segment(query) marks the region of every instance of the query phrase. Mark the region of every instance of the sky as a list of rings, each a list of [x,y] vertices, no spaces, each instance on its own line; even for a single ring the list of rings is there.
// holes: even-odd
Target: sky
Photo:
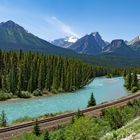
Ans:
[[[132,40],[135,36],[140,35],[140,0],[0,0],[0,22],[5,22],[11,20],[24,27],[25,29],[43,39],[48,40],[48,41],[67,36],[72,35],[76,36],[80,38],[86,34],[90,34],[92,32],[96,32],[98,31],[104,40],[109,41],[116,39]]]

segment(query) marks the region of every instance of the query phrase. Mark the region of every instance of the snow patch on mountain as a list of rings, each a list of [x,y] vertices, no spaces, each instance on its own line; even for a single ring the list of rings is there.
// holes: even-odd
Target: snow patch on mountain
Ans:
[[[67,48],[78,40],[79,39],[75,36],[71,35],[72,36],[68,36],[64,38],[60,38],[53,41],[51,43],[57,46],[59,46],[63,48]]]

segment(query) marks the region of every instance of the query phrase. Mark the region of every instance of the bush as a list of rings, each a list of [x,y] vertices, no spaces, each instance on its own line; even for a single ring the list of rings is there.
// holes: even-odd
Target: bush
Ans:
[[[124,120],[122,112],[118,109],[116,108],[111,108],[107,109],[104,113],[104,114],[107,119],[109,123],[111,128],[116,130],[117,129],[121,128],[125,123],[125,120]]]
[[[41,90],[37,89],[33,91],[33,95],[36,96],[42,96],[43,94]]]
[[[50,94],[52,93],[47,90],[45,88],[42,92],[42,94]]]
[[[8,99],[11,99],[13,94],[11,93],[7,93],[3,91],[0,91],[0,101],[4,101]]]
[[[31,97],[31,93],[27,91],[21,91],[18,95],[18,97],[23,98],[30,98]]]
[[[132,86],[132,93],[134,93],[138,91],[138,87],[134,86],[133,88]]]
[[[112,78],[113,75],[112,74],[108,74],[107,73],[106,78]]]

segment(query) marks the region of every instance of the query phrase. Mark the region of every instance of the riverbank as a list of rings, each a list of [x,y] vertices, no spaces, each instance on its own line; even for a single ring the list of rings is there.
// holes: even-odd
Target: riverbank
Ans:
[[[31,93],[30,92],[30,96],[23,98],[25,97],[20,97],[13,95],[14,96],[11,95],[10,97],[6,97],[6,99],[4,99],[0,100],[0,102],[8,101],[13,100],[15,101],[23,99],[39,98],[43,97],[47,97],[54,96],[60,94],[58,95],[62,95],[66,93],[65,91],[61,92],[58,91],[55,93],[48,91],[44,91],[41,93],[45,93],[43,94],[42,94],[35,96]],[[92,79],[91,79],[86,83],[80,86],[79,89],[76,89],[76,88],[71,91],[67,91],[69,92],[73,92],[77,91],[81,89],[85,86],[91,83],[94,79],[93,77]],[[4,93],[7,94],[9,93]],[[0,92],[2,92],[1,90]],[[25,92],[27,92],[26,90]],[[10,92],[9,94],[11,94]]]
[[[49,114],[45,114],[38,117],[28,117],[20,118],[16,120],[11,123],[12,125],[15,124],[13,125],[17,124],[26,123],[31,121],[35,121],[37,118],[39,120],[44,119],[50,117],[57,116],[55,115],[60,115],[65,113],[69,113],[67,110],[66,112],[62,112]],[[107,101],[109,102],[105,102],[97,105],[95,106],[98,107],[102,105],[103,104],[113,103],[113,101]],[[118,99],[115,101],[119,101],[119,100],[127,98],[128,97],[123,97]],[[135,93],[133,94],[140,94],[140,90]],[[128,96],[132,96],[130,95],[132,94],[128,95]]]

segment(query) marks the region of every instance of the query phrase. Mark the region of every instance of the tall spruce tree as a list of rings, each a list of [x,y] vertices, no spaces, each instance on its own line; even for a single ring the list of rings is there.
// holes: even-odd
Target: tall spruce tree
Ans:
[[[41,134],[40,128],[38,122],[38,120],[36,118],[35,125],[33,131],[33,132],[36,136],[40,136]]]
[[[0,121],[2,127],[6,127],[7,125],[7,120],[6,115],[4,111],[4,110],[1,112]]]
[[[45,86],[45,68],[43,67],[45,67],[43,62],[41,62],[39,69],[38,83],[38,89],[42,90]]]
[[[50,140],[49,135],[49,133],[47,129],[46,128],[44,136],[44,140]]]
[[[132,81],[131,88],[134,87],[138,87],[138,81],[136,72],[134,72],[132,76]]]
[[[128,90],[131,90],[132,78],[131,73],[127,73],[129,74],[127,75],[125,81],[125,85]]]
[[[88,100],[88,104],[87,107],[95,106],[96,105],[96,101],[92,92],[91,95],[89,102]]]

